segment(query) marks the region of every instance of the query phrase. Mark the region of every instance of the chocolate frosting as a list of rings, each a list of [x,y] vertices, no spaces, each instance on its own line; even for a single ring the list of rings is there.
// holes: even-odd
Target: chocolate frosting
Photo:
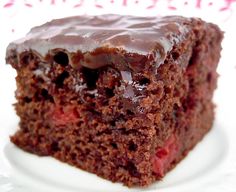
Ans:
[[[55,51],[62,50],[68,54],[69,60],[73,65],[77,65],[78,63],[83,66],[94,69],[119,61],[118,63],[127,62],[124,57],[134,54],[143,56],[154,61],[155,65],[158,66],[163,62],[167,54],[173,47],[175,45],[182,41],[189,29],[189,24],[192,20],[178,16],[156,17],[141,17],[112,15],[103,15],[99,16],[78,16],[54,20],[34,28],[23,38],[9,44],[7,51],[7,60],[13,53],[17,54],[16,58],[19,58],[20,53],[27,51],[32,51],[44,59],[49,54],[55,53]],[[75,54],[80,54],[80,60],[73,58]],[[136,57],[136,58],[143,59],[143,58]]]

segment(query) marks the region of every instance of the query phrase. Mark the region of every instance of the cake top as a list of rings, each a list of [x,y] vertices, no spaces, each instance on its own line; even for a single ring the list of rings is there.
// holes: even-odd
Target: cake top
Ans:
[[[83,54],[90,53],[101,53],[108,52],[107,49],[113,49],[113,52],[124,52],[132,54],[146,55],[144,56],[152,55],[154,60],[159,64],[163,61],[168,51],[170,51],[174,45],[182,40],[189,29],[189,24],[192,20],[178,16],[156,17],[139,17],[131,16],[109,15],[103,15],[99,16],[78,16],[54,20],[34,28],[23,38],[11,43],[8,47],[7,52],[7,57],[13,50],[18,54],[28,50],[33,51],[44,58],[51,50],[60,49],[70,53],[75,53],[79,51]],[[101,64],[93,65],[89,65],[87,62],[86,66],[92,68],[100,67]]]

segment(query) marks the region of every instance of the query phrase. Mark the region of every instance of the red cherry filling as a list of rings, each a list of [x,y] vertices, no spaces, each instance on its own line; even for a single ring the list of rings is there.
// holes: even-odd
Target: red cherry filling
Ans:
[[[157,174],[158,176],[163,177],[165,173],[170,165],[174,160],[176,155],[177,154],[179,149],[179,145],[175,135],[173,134],[166,140],[163,146],[163,147],[155,149],[157,150],[153,159],[153,172]]]
[[[78,119],[78,114],[77,112],[73,107],[69,106],[61,107],[63,106],[55,106],[52,111],[52,115],[51,120],[52,118],[52,123],[57,126],[64,125],[68,124],[66,123],[76,122]]]

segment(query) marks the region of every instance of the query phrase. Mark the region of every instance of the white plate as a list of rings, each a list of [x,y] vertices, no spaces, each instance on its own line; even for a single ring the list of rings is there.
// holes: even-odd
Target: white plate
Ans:
[[[17,128],[18,120],[12,105],[15,101],[14,97],[15,83],[14,77],[15,73],[11,67],[6,65],[4,60],[6,45],[13,39],[24,35],[29,27],[51,19],[44,17],[40,18],[31,12],[33,18],[33,14],[36,21],[31,21],[23,23],[20,21],[27,16],[22,14],[18,10],[8,15],[16,19],[8,20],[0,20],[1,32],[0,41],[0,123],[0,192],[76,192],[80,191],[89,192],[113,192],[144,191],[173,192],[214,192],[236,192],[236,92],[235,84],[236,80],[235,48],[232,46],[232,42],[236,42],[235,19],[234,15],[228,22],[218,22],[226,32],[223,47],[222,58],[218,69],[220,76],[217,89],[214,100],[217,105],[216,112],[216,119],[212,130],[189,154],[182,162],[161,181],[154,184],[147,188],[143,189],[138,188],[130,189],[119,184],[115,184],[88,173],[75,168],[49,157],[39,157],[22,151],[9,142],[9,135],[13,134]],[[15,24],[18,28],[18,32],[14,33],[9,33],[9,29]],[[206,13],[203,19],[210,19]],[[0,19],[2,15],[0,2]],[[217,18],[211,15],[210,18]],[[48,11],[46,16],[50,15]],[[57,12],[58,16],[61,13]]]

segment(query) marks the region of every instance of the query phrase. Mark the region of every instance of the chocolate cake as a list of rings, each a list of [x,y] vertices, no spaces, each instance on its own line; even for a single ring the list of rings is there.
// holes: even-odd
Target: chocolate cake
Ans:
[[[79,16],[55,20],[34,28],[28,33],[26,37],[11,43],[7,48],[6,61],[16,69],[17,73],[16,81],[17,85],[16,95],[17,101],[15,105],[16,111],[20,119],[20,129],[11,137],[11,141],[24,150],[42,156],[52,156],[60,160],[114,182],[121,182],[128,186],[147,186],[155,181],[160,179],[183,159],[187,154],[203,137],[211,129],[214,116],[214,105],[212,101],[213,92],[216,87],[217,74],[216,69],[220,57],[222,33],[216,25],[205,22],[197,18],[186,18],[179,16],[153,17],[143,17],[108,15],[100,16]]]

